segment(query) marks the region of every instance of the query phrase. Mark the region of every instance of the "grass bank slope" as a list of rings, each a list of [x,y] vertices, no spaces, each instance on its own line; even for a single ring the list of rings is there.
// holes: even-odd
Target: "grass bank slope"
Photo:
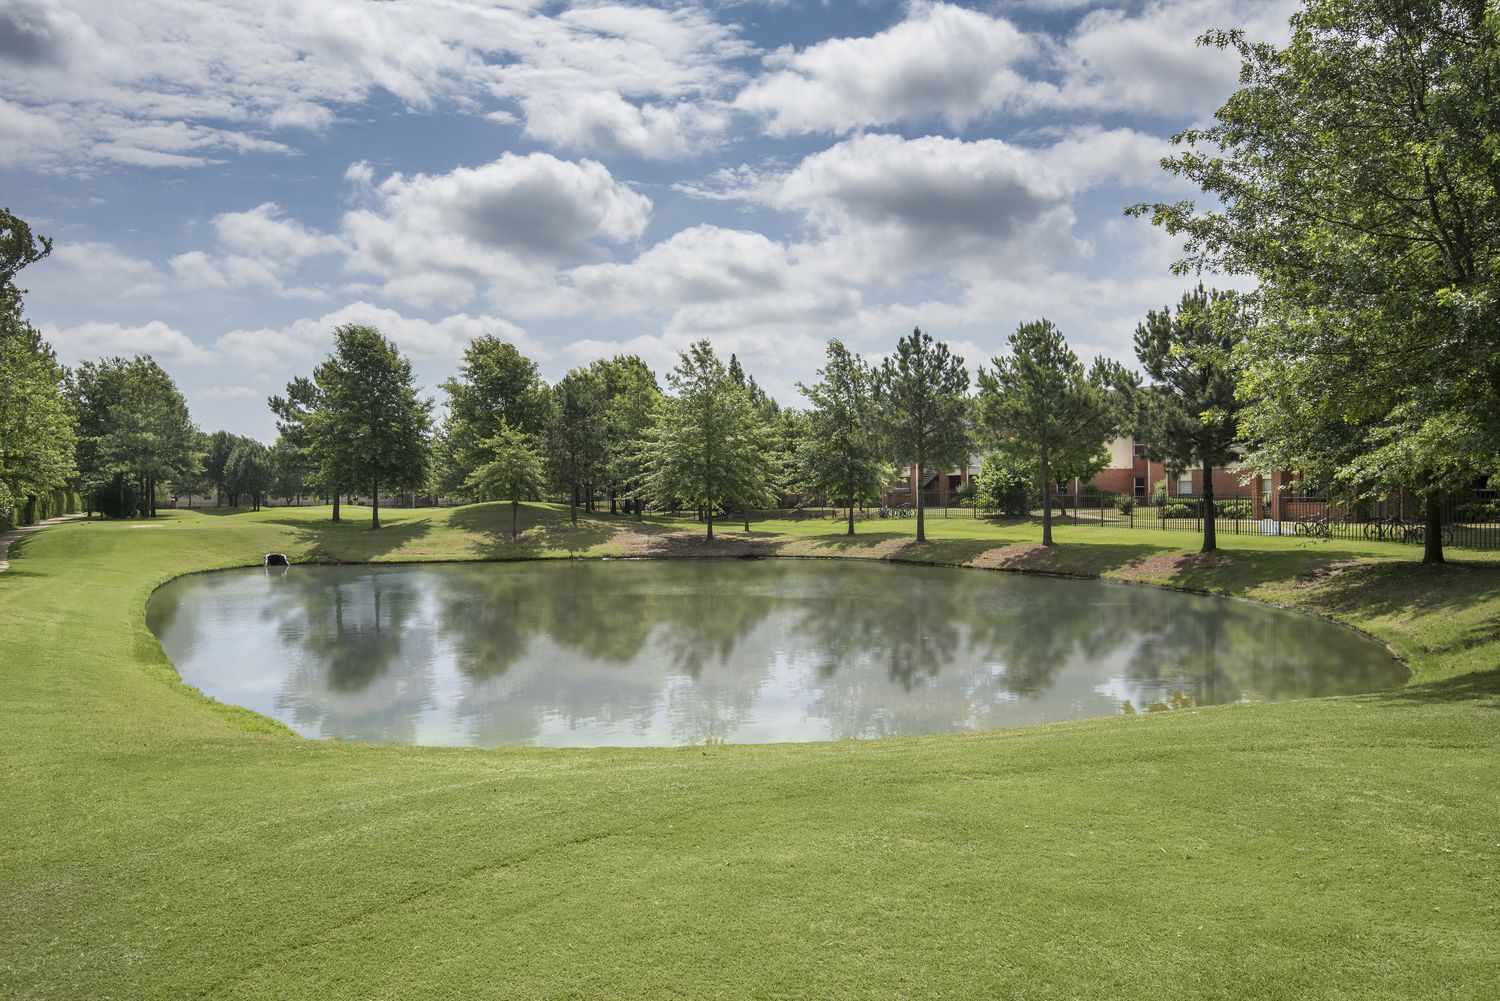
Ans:
[[[834,522],[761,522],[708,548],[668,520],[587,519],[573,530],[560,509],[528,505],[522,540],[508,543],[509,510],[383,511],[388,528],[326,524],[326,510],[175,514],[154,522],[66,524],[17,542],[0,593],[0,993],[12,997],[949,996],[1216,998],[1493,997],[1500,967],[1500,567],[1478,560],[1422,569],[1405,547],[1229,536],[1219,558],[1198,558],[1190,535],[1063,526],[1056,551],[1040,551],[1034,525],[933,519],[929,544],[909,541],[910,523],[867,522],[852,542]],[[965,736],[824,744],[631,751],[445,750],[303,741],[263,718],[206,700],[178,681],[143,622],[152,587],[181,572],[252,562],[275,549],[305,560],[405,560],[763,552],[923,561],[1116,577],[1278,601],[1340,618],[1388,640],[1414,667],[1408,687],[1365,697],[1212,708]]]

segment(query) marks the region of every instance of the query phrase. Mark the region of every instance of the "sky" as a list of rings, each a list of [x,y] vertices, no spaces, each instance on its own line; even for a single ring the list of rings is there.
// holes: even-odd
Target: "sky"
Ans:
[[[638,3],[499,0],[0,0],[0,202],[56,241],[51,257],[22,273],[28,315],[66,361],[149,352],[173,374],[201,428],[275,438],[266,398],[325,357],[337,324],[370,323],[396,341],[437,403],[470,338],[487,333],[515,343],[551,379],[600,357],[635,352],[663,376],[689,342],[706,336],[785,403],[799,403],[798,381],[812,381],[831,336],[876,359],[916,325],[947,343],[975,369],[1001,353],[1017,324],[1043,316],[1058,324],[1079,355],[1131,358],[1131,334],[1146,310],[1175,302],[1191,281],[1168,270],[1181,248],[1160,229],[1122,214],[1128,204],[1195,197],[1158,165],[1176,132],[1208,121],[1238,82],[1234,56],[1194,45],[1205,29],[1239,27],[1258,40],[1282,42],[1295,0],[1003,0],[975,3],[785,0]]]

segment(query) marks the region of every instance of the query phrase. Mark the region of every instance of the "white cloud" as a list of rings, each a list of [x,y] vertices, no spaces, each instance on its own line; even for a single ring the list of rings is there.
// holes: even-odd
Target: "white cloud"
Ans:
[[[489,286],[495,298],[520,289],[538,290],[550,284],[554,267],[607,258],[604,244],[622,244],[640,237],[650,217],[652,202],[615,178],[602,164],[588,160],[573,163],[540,153],[520,156],[508,153],[488,164],[437,175],[393,175],[370,190],[371,206],[348,212],[342,222],[342,235],[352,249],[346,267],[353,274],[374,274],[387,282],[387,293],[416,305],[429,306],[455,295],[452,305],[463,305],[479,285]],[[355,171],[355,182],[369,186],[373,178],[362,171]]]
[[[712,142],[725,123],[721,105],[741,77],[731,64],[752,49],[697,5],[664,9],[593,2],[555,12],[536,0],[454,0],[441,4],[339,0],[289,4],[274,0],[236,0],[208,5],[169,0],[11,0],[0,12],[0,89],[10,104],[0,107],[0,128],[12,161],[75,167],[107,160],[138,166],[192,167],[238,152],[288,153],[297,133],[326,131],[342,109],[356,108],[381,91],[414,109],[446,108],[466,113],[510,114],[517,107],[532,138],[583,150],[624,151],[655,158],[682,155]],[[15,109],[51,123],[49,129],[20,118]]]
[[[512,342],[532,357],[547,358],[551,352],[516,325],[498,317],[460,313],[433,320],[409,317],[395,310],[360,301],[315,318],[301,318],[283,327],[233,330],[216,339],[214,351],[230,360],[263,369],[281,368],[291,365],[305,366],[330,351],[333,328],[347,323],[375,326],[413,358],[456,360],[471,339],[487,334]]]
[[[1036,56],[1039,46],[1008,21],[945,3],[915,3],[904,21],[870,37],[831,39],[798,51],[783,47],[764,60],[772,72],[751,82],[735,99],[735,107],[766,118],[765,130],[774,135],[826,132],[841,133],[860,127],[942,119],[957,128],[977,117],[1021,104],[1038,85],[1022,77],[1014,68]]]
[[[1244,28],[1251,39],[1279,44],[1287,40],[1287,19],[1301,4],[1296,0],[1154,0],[1134,14],[1113,7],[1089,12],[1059,47],[1055,59],[1064,76],[1056,94],[1041,103],[1106,112],[1128,112],[1157,118],[1185,115],[1203,118],[1218,108],[1237,86],[1239,63],[1234,54],[1197,46],[1196,39],[1211,28]]]
[[[160,321],[151,321],[140,326],[127,326],[112,322],[88,322],[64,328],[43,326],[42,333],[64,361],[72,362],[104,356],[148,354],[163,362],[197,363],[209,361],[209,354],[186,334]]]

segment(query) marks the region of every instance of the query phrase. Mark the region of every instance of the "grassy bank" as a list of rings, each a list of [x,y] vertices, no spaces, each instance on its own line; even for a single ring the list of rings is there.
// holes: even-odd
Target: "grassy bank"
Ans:
[[[866,522],[852,541],[834,521],[760,522],[749,536],[730,526],[714,551],[681,534],[682,523],[593,518],[572,529],[557,509],[527,507],[521,542],[508,543],[509,510],[487,506],[440,511],[382,511],[387,528],[326,524],[326,510],[175,514],[157,521],[60,525],[16,543],[0,589],[0,993],[16,997],[796,996],[1255,997],[1492,997],[1500,972],[1500,566],[1476,559],[1425,569],[1408,546],[1228,536],[1220,558],[1197,558],[1192,535],[1062,526],[1056,550],[1040,551],[1034,526],[933,518],[925,546],[910,542],[911,522]],[[155,584],[185,571],[245,563],[275,549],[301,560],[404,560],[728,553],[746,550],[804,556],[855,556],[1117,577],[1276,601],[1338,618],[1387,640],[1414,668],[1409,686],[1360,698],[1232,706],[975,735],[832,744],[631,751],[443,750],[302,741],[262,718],[208,701],[179,682],[143,622],[144,603]]]

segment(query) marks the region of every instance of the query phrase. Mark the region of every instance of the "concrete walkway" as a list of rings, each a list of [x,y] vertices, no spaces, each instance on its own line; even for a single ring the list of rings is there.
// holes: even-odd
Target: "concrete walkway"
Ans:
[[[0,534],[0,574],[9,569],[8,554],[11,542],[55,524],[82,519],[84,514],[72,514],[45,520],[36,524],[15,529]]]

